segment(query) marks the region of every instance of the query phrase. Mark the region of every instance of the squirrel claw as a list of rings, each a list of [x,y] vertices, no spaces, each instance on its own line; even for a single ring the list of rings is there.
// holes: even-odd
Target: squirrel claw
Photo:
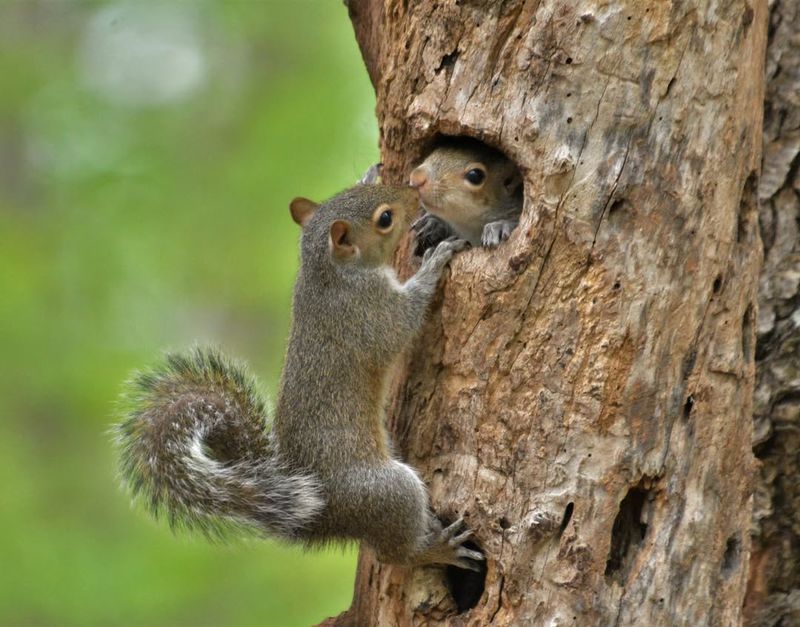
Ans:
[[[518,220],[500,220],[488,223],[484,226],[482,236],[482,246],[491,248],[497,246],[502,242],[508,239],[511,233],[518,224]]]
[[[462,531],[464,524],[464,518],[460,516],[457,520],[443,529],[438,534],[443,544],[447,544],[452,549],[454,556],[448,563],[457,567],[476,571],[480,571],[480,566],[475,562],[480,562],[485,560],[485,556],[480,552],[463,546],[463,543],[473,536],[472,530],[468,530]]]
[[[423,256],[422,263],[423,268],[427,266],[435,270],[438,274],[451,259],[455,253],[463,250],[468,246],[468,242],[455,236],[452,236],[441,242],[434,248],[430,248],[426,250]]]

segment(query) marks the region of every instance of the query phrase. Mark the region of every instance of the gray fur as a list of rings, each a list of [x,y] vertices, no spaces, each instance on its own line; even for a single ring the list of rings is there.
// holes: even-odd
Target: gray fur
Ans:
[[[395,458],[383,423],[387,388],[396,361],[419,333],[442,271],[454,253],[467,245],[463,240],[447,240],[427,253],[418,272],[402,286],[389,265],[400,237],[417,208],[416,196],[407,188],[365,185],[351,188],[319,206],[304,223],[301,247],[301,267],[294,290],[293,321],[271,435],[267,434],[264,405],[243,369],[227,362],[215,352],[197,349],[190,357],[168,356],[166,365],[134,379],[125,420],[118,427],[123,475],[134,493],[143,496],[155,515],[165,511],[172,524],[198,528],[213,535],[230,525],[254,528],[311,545],[340,540],[361,540],[372,546],[383,561],[408,564],[441,563],[471,568],[482,555],[461,546],[469,534],[456,535],[457,529],[444,530],[429,509],[426,488],[414,469]],[[363,253],[342,260],[331,254],[331,224],[344,219],[352,226],[354,242],[381,252],[382,260]],[[391,204],[400,223],[385,239],[376,239],[372,218],[378,206]]]
[[[268,436],[265,406],[245,368],[227,360],[212,348],[197,348],[188,355],[168,354],[163,363],[148,371],[137,374],[129,383],[124,400],[124,418],[115,428],[122,477],[135,498],[143,501],[155,517],[166,516],[171,526],[198,530],[211,537],[220,538],[231,528],[250,530],[291,540],[299,539],[324,505],[318,481],[310,475],[288,471],[280,461]]]

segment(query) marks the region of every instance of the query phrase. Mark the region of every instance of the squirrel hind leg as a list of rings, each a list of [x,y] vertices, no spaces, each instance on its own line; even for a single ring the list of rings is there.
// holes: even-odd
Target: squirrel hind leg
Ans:
[[[412,468],[396,460],[391,460],[379,468],[365,468],[349,473],[343,480],[349,500],[360,503],[358,520],[350,521],[350,536],[361,539],[376,551],[378,559],[383,562],[413,566],[432,565],[448,565],[477,570],[475,562],[483,559],[483,554],[463,546],[471,536],[471,532],[462,530],[463,520],[459,520],[444,528],[429,510],[427,492],[422,481]]]

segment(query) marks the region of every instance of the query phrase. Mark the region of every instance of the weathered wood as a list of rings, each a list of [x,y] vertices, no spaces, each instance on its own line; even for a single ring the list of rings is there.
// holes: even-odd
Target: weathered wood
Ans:
[[[800,0],[778,0],[770,8],[770,33],[767,53],[764,134],[763,174],[759,185],[761,230],[764,243],[764,266],[760,280],[757,355],[757,378],[754,412],[754,447],[761,464],[757,482],[754,517],[756,537],[754,543],[747,603],[752,625],[800,624],[800,227],[800,39]]]
[[[505,151],[520,167],[526,181],[524,217],[509,241],[495,251],[471,250],[455,259],[440,302],[399,385],[391,420],[401,451],[429,483],[433,507],[446,519],[464,513],[489,561],[485,587],[473,608],[464,609],[473,580],[458,576],[448,579],[462,607],[457,608],[438,570],[384,567],[362,552],[353,606],[338,624],[424,624],[739,625],[748,571],[754,466],[751,444],[757,280],[761,257],[756,196],[760,157],[767,6],[763,0],[678,1],[450,1],[350,0],[356,33],[376,88],[385,178],[401,180],[438,134],[471,135]]]

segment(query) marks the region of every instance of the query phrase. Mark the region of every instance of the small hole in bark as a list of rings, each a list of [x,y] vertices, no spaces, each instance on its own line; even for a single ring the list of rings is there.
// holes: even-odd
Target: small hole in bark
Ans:
[[[504,530],[506,530],[510,528],[511,527],[511,523],[509,521],[506,517],[501,517],[498,521],[499,526]]]
[[[435,71],[437,74],[443,69],[449,68],[453,66],[457,60],[459,56],[458,50],[454,50],[454,51],[450,53],[443,56],[438,67]]]
[[[718,274],[713,283],[712,289],[714,294],[717,294],[720,290],[722,283],[722,276]]]
[[[566,62],[567,65],[572,64],[573,60],[571,57],[567,57]]]
[[[632,18],[632,16],[627,16],[627,20],[630,21]]]
[[[571,97],[572,93],[571,95],[571,92],[568,92],[566,95],[567,98]]]
[[[624,585],[634,559],[646,536],[648,525],[642,521],[643,508],[649,493],[641,483],[630,489],[622,501],[612,529],[611,546],[605,570],[606,577]]]
[[[608,210],[609,216],[611,216],[616,213],[625,206],[626,202],[624,198],[618,198],[613,200]]]
[[[753,359],[754,328],[754,308],[752,303],[748,305],[748,306],[743,317],[742,324],[742,352],[744,360],[748,363]]]
[[[728,577],[739,568],[741,553],[741,543],[737,534],[727,539],[726,546],[721,565],[721,571],[724,577]]]
[[[567,117],[567,124],[571,124],[573,120],[573,118],[571,117]]]
[[[694,402],[693,396],[689,395],[686,400],[683,412],[684,418],[688,419],[690,416],[693,408]]]
[[[560,526],[559,535],[563,534],[572,517],[574,509],[574,502],[569,502],[566,507]]]
[[[487,569],[486,561],[478,562],[479,572],[450,566],[446,567],[445,576],[446,584],[456,604],[459,613],[463,613],[476,606],[484,592]],[[467,542],[463,545],[470,549],[480,551],[479,547],[472,542]]]
[[[757,176],[755,172],[751,172],[745,181],[741,195],[739,209],[737,225],[737,242],[741,242],[747,239],[749,231],[749,217],[755,213],[757,200],[756,196],[757,192]]]
[[[621,285],[620,281],[615,281],[615,282],[612,287],[613,290],[617,290],[620,289]]]

